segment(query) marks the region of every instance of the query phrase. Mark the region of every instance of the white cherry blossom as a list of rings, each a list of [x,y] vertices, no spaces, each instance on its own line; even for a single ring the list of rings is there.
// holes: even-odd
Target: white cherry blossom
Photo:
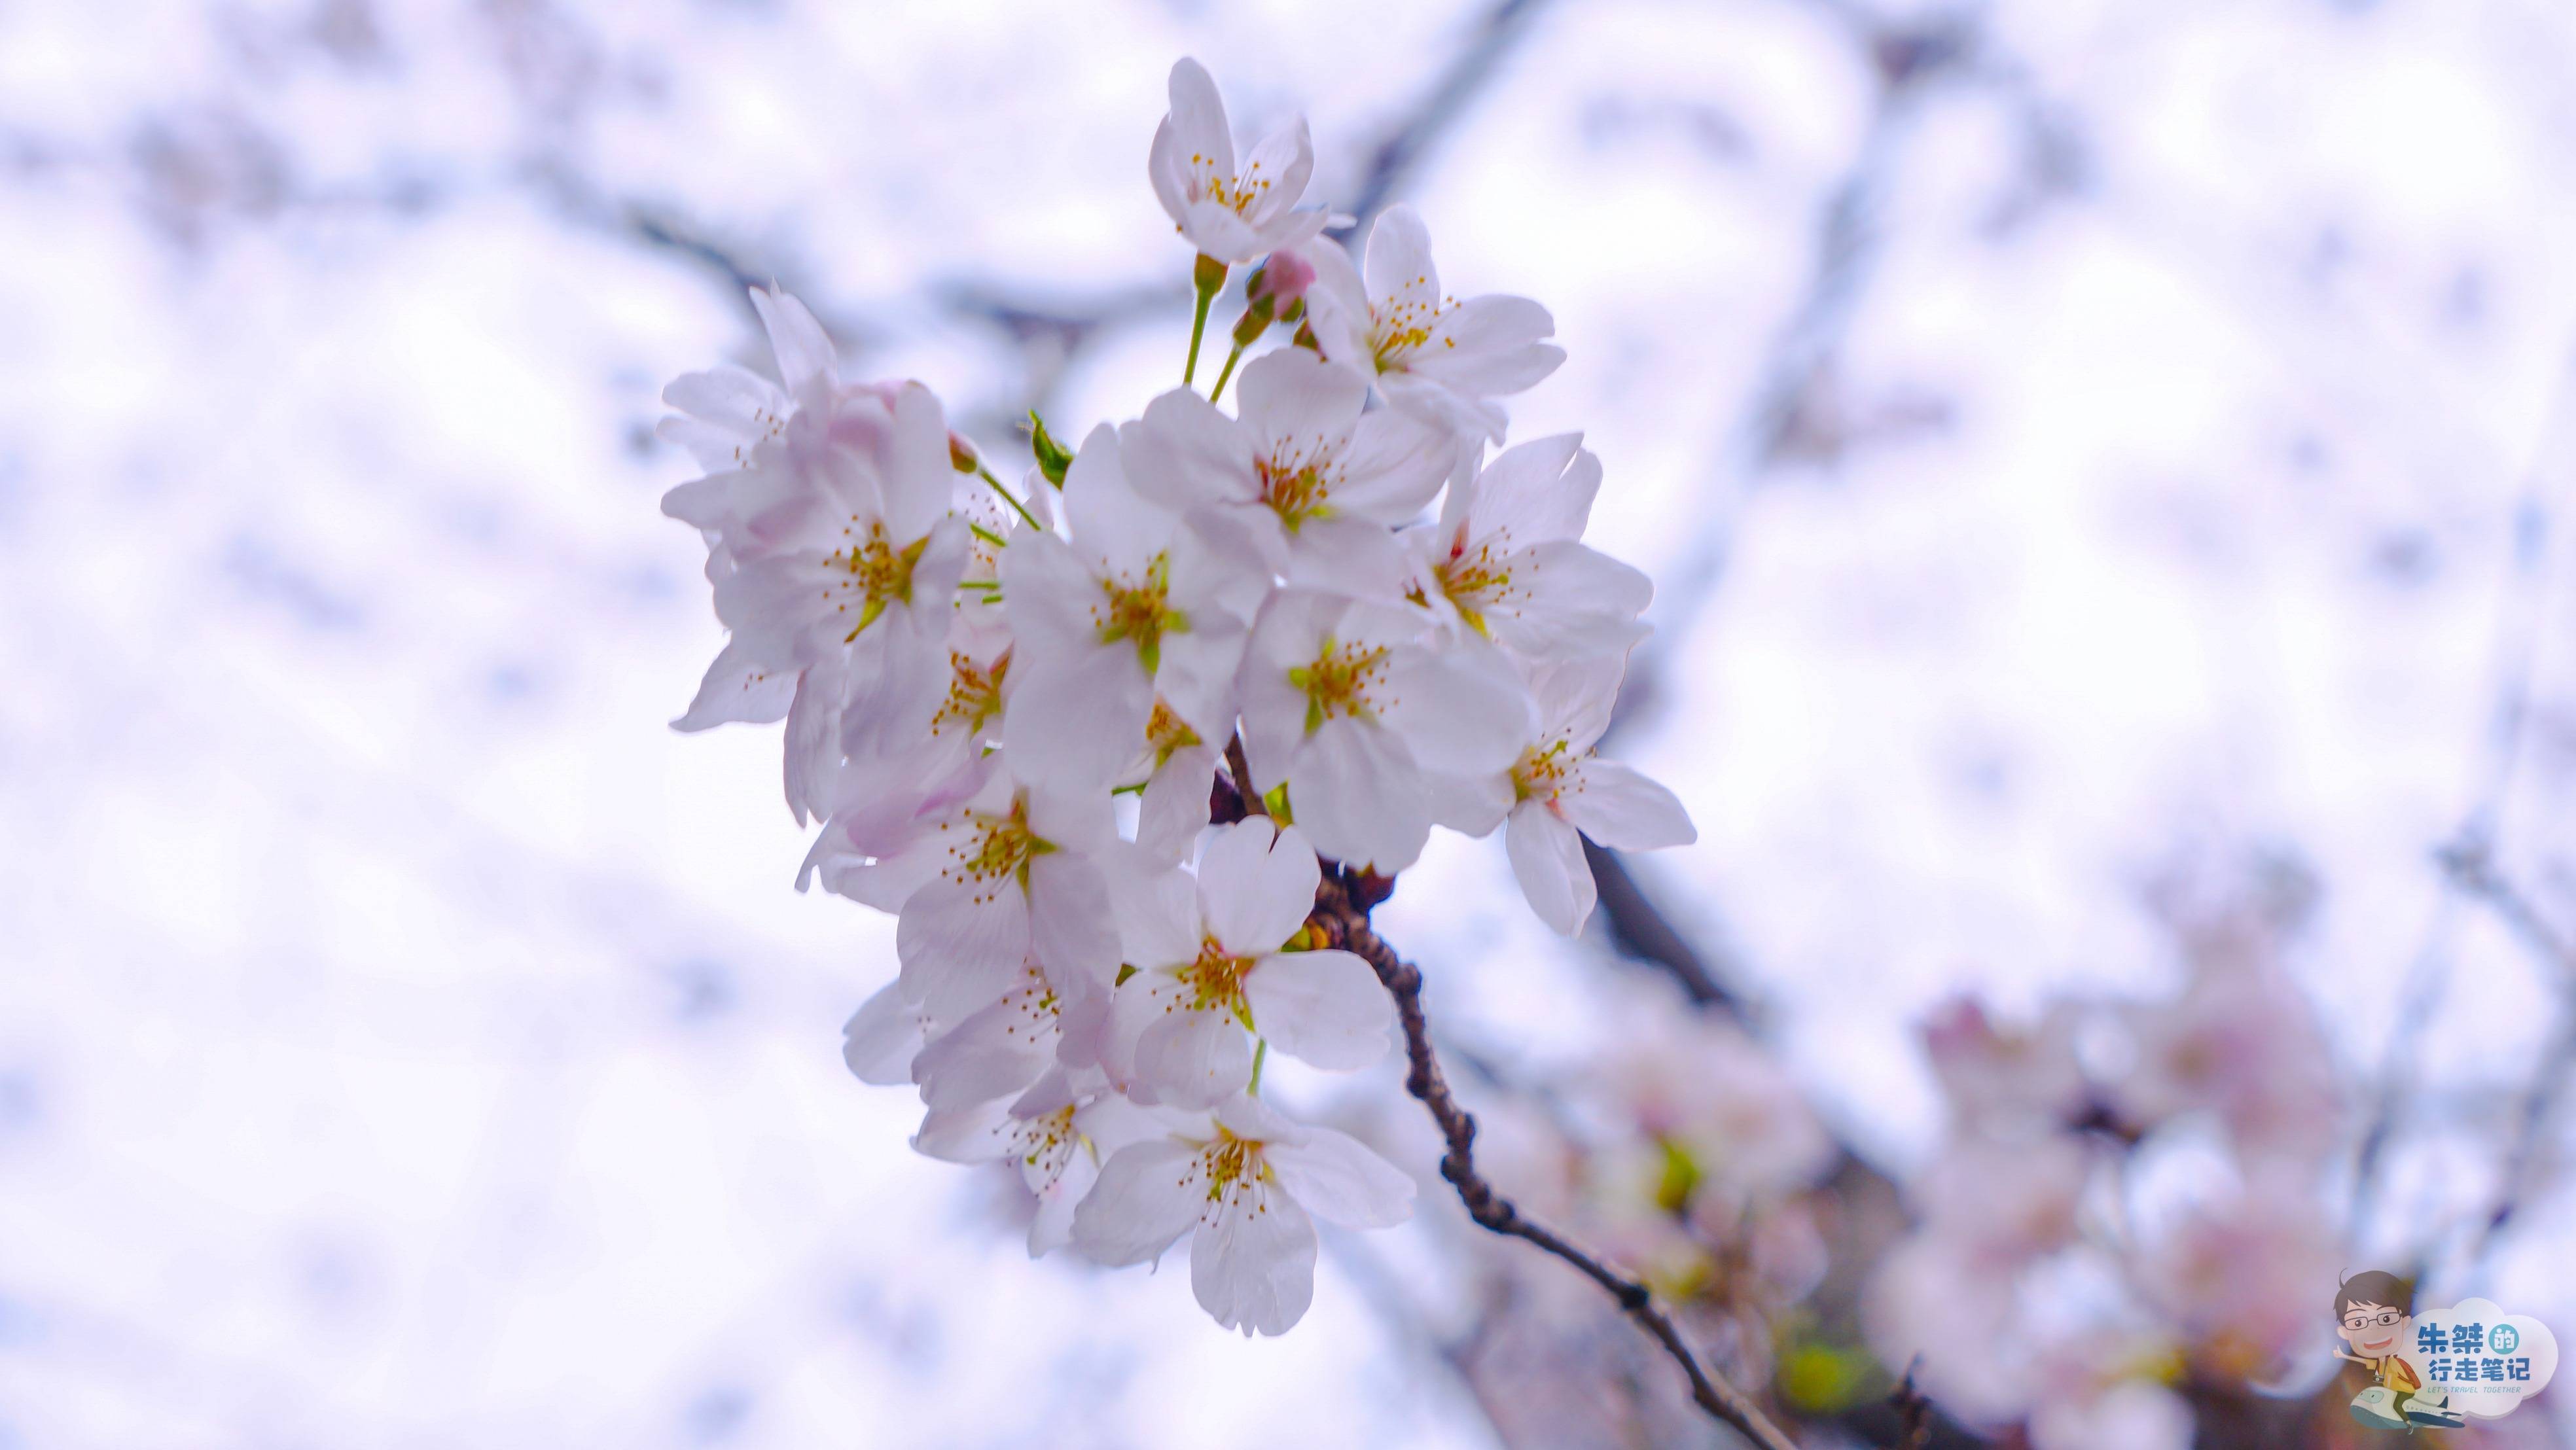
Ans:
[[[1449,490],[1438,524],[1407,530],[1404,537],[1415,553],[1415,593],[1429,605],[1527,660],[1623,655],[1647,632],[1637,618],[1652,597],[1652,585],[1642,573],[1579,542],[1603,474],[1598,457],[1580,448],[1580,434],[1563,434],[1507,448]]]
[[[1669,790],[1626,765],[1597,757],[1593,748],[1607,727],[1624,667],[1624,658],[1610,655],[1542,666],[1531,672],[1540,728],[1503,771],[1478,777],[1436,777],[1430,782],[1440,823],[1478,836],[1505,822],[1507,851],[1517,881],[1536,913],[1554,929],[1569,936],[1580,929],[1596,903],[1596,887],[1581,845],[1583,835],[1613,850],[1645,850],[1687,844],[1697,838],[1686,812]]]
[[[1119,885],[1117,910],[1125,964],[1136,969],[1114,992],[1105,1062],[1136,1100],[1204,1109],[1246,1088],[1253,1069],[1252,1035],[1313,1066],[1339,1072],[1367,1067],[1385,1055],[1394,1018],[1391,1002],[1368,964],[1345,950],[1282,950],[1312,910],[1321,875],[1314,852],[1300,833],[1256,816],[1209,833],[1193,876],[1175,869]]]
[[[1301,348],[1266,353],[1244,367],[1237,401],[1241,418],[1231,418],[1187,388],[1167,392],[1149,403],[1141,420],[1122,429],[1127,473],[1138,493],[1186,516],[1213,542],[1230,549],[1246,564],[1300,583],[1356,595],[1396,596],[1409,567],[1389,528],[1411,521],[1437,493],[1459,453],[1455,432],[1408,413],[1389,409],[1363,414],[1367,391],[1362,381]]]
[[[1097,1078],[1057,1068],[1049,1071],[1016,1099],[931,1110],[913,1140],[917,1152],[957,1164],[1017,1159],[1023,1183],[1038,1201],[1027,1239],[1031,1257],[1038,1257],[1069,1241],[1075,1212],[1097,1181],[1104,1160],[1128,1144],[1162,1135],[1162,1126],[1147,1113],[1127,1103]]]
[[[1236,1097],[1220,1105],[1210,1119],[1119,1149],[1101,1168],[1099,1180],[1074,1213],[1071,1235],[1077,1248],[1106,1265],[1149,1263],[1192,1230],[1191,1275],[1195,1297],[1221,1327],[1274,1336],[1293,1326],[1310,1306],[1318,1244],[1311,1214],[1350,1228],[1391,1227],[1411,1216],[1414,1182],[1357,1141],[1333,1129],[1296,1125],[1255,1098]]]
[[[1492,294],[1462,301],[1442,293],[1425,226],[1412,207],[1400,205],[1387,210],[1373,225],[1365,250],[1365,276],[1339,245],[1321,238],[1298,249],[1317,275],[1307,294],[1312,329],[1324,356],[1375,380],[1389,401],[1501,440],[1505,415],[1491,399],[1525,390],[1555,370],[1565,358],[1563,350],[1542,340],[1555,332],[1547,309],[1527,298]]]
[[[1157,697],[1201,740],[1226,735],[1233,712],[1232,685],[1250,623],[1269,582],[1212,551],[1173,511],[1139,497],[1127,482],[1117,431],[1104,423],[1085,440],[1065,478],[1062,503],[1073,542],[1046,532],[1022,531],[1002,554],[999,579],[1015,644],[1018,674],[1002,727],[1007,754],[1023,777],[1069,788],[1107,786],[1145,732]]]
[[[1434,805],[1426,771],[1455,776],[1488,776],[1506,769],[1534,731],[1533,706],[1525,688],[1496,650],[1435,647],[1425,613],[1295,588],[1276,593],[1256,625],[1242,671],[1243,741],[1254,790],[1266,793],[1285,781],[1294,819],[1322,854],[1389,873],[1413,864],[1427,838]]]
[[[1149,155],[1149,175],[1156,195],[1177,229],[1203,255],[1225,264],[1249,263],[1272,251],[1316,236],[1329,218],[1324,211],[1298,209],[1313,169],[1313,151],[1307,121],[1301,116],[1255,145],[1238,168],[1233,137],[1224,104],[1209,73],[1195,59],[1176,62],[1169,76],[1170,110],[1156,132]]]

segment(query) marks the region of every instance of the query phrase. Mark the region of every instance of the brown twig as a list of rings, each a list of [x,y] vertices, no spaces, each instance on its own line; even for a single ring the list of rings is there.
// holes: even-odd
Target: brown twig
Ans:
[[[1373,932],[1368,913],[1392,891],[1391,878],[1335,867],[1319,889],[1314,921],[1332,945],[1352,952],[1370,964],[1395,1002],[1410,1065],[1405,1088],[1427,1108],[1446,1141],[1441,1171],[1474,1222],[1492,1233],[1519,1238],[1566,1262],[1595,1282],[1685,1372],[1696,1404],[1768,1450],[1795,1450],[1795,1445],[1750,1398],[1700,1358],[1677,1325],[1644,1284],[1621,1273],[1525,1214],[1480,1174],[1473,1159],[1474,1119],[1454,1099],[1433,1049],[1422,1003],[1420,973]]]

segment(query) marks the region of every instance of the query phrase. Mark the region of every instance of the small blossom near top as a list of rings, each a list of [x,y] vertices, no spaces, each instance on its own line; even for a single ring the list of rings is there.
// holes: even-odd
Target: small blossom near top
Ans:
[[[1149,175],[1158,198],[1178,229],[1203,255],[1225,264],[1247,263],[1317,235],[1329,219],[1323,211],[1298,208],[1313,170],[1313,151],[1307,123],[1302,115],[1257,144],[1238,167],[1229,119],[1211,76],[1197,61],[1185,58],[1174,65],[1169,78],[1170,110],[1155,134],[1149,156]]]
[[[1493,399],[1524,391],[1554,371],[1565,360],[1563,350],[1542,340],[1553,335],[1554,321],[1545,308],[1525,297],[1494,295],[1459,300],[1442,292],[1425,225],[1410,205],[1391,208],[1374,224],[1365,250],[1365,276],[1336,243],[1319,239],[1298,250],[1316,275],[1307,292],[1313,331],[1324,356],[1375,381],[1390,401],[1498,441],[1504,436],[1505,417]]]

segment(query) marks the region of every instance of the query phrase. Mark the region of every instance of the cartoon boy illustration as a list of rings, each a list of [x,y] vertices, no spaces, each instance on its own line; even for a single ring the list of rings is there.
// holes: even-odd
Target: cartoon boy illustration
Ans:
[[[2351,1404],[2351,1415],[2363,1424],[2387,1429],[2458,1428],[2465,1422],[2461,1414],[2448,1406],[2447,1393],[2438,1387],[2426,1388],[2403,1354],[2412,1325],[2412,1283],[2375,1269],[2343,1279],[2336,1301],[2339,1335],[2353,1352],[2336,1351],[2337,1356],[2364,1365],[2378,1381],[2358,1394]]]

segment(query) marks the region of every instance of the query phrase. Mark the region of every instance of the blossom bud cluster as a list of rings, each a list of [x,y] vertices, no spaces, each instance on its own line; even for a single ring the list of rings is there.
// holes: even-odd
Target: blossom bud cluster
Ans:
[[[1435,823],[1478,837],[1504,827],[1515,877],[1547,923],[1572,933],[1594,906],[1579,831],[1612,848],[1686,843],[1693,828],[1670,792],[1595,753],[1651,591],[1645,577],[1579,541],[1603,471],[1575,434],[1504,445],[1502,398],[1532,386],[1561,362],[1548,312],[1526,298],[1443,294],[1421,220],[1401,207],[1380,218],[1356,261],[1302,200],[1314,158],[1302,119],[1241,154],[1207,72],[1182,60],[1147,166],[1155,193],[1190,246],[1198,312],[1184,384],[1068,444],[1036,425],[1033,464],[1013,486],[996,476],[920,382],[844,382],[833,345],[807,308],[773,288],[752,295],[776,355],[778,380],[730,366],[678,379],[664,429],[709,471],[669,493],[665,511],[702,531],[724,646],[679,727],[783,720],[788,809],[821,825],[798,879],[896,915],[899,975],[847,1024],[846,1059],[864,1081],[917,1086],[927,1112],[914,1146],[944,1160],[1015,1162],[1037,1202],[1029,1243],[1117,1265],[1153,1261],[1186,1234],[1198,1300],[1224,1326],[1283,1333],[1311,1300],[1317,1215],[1353,1227],[1389,1226],[1410,1212],[1412,1180],[1342,1133],[1292,1122],[1257,1093],[1271,1051],[1331,1072],[1366,1068],[1389,1052],[1396,1016],[1372,968],[1308,926],[1327,861],[1391,876],[1414,863]],[[1256,264],[1223,369],[1206,395],[1193,386],[1209,309],[1235,267]],[[1212,824],[1219,790],[1254,813]]]

